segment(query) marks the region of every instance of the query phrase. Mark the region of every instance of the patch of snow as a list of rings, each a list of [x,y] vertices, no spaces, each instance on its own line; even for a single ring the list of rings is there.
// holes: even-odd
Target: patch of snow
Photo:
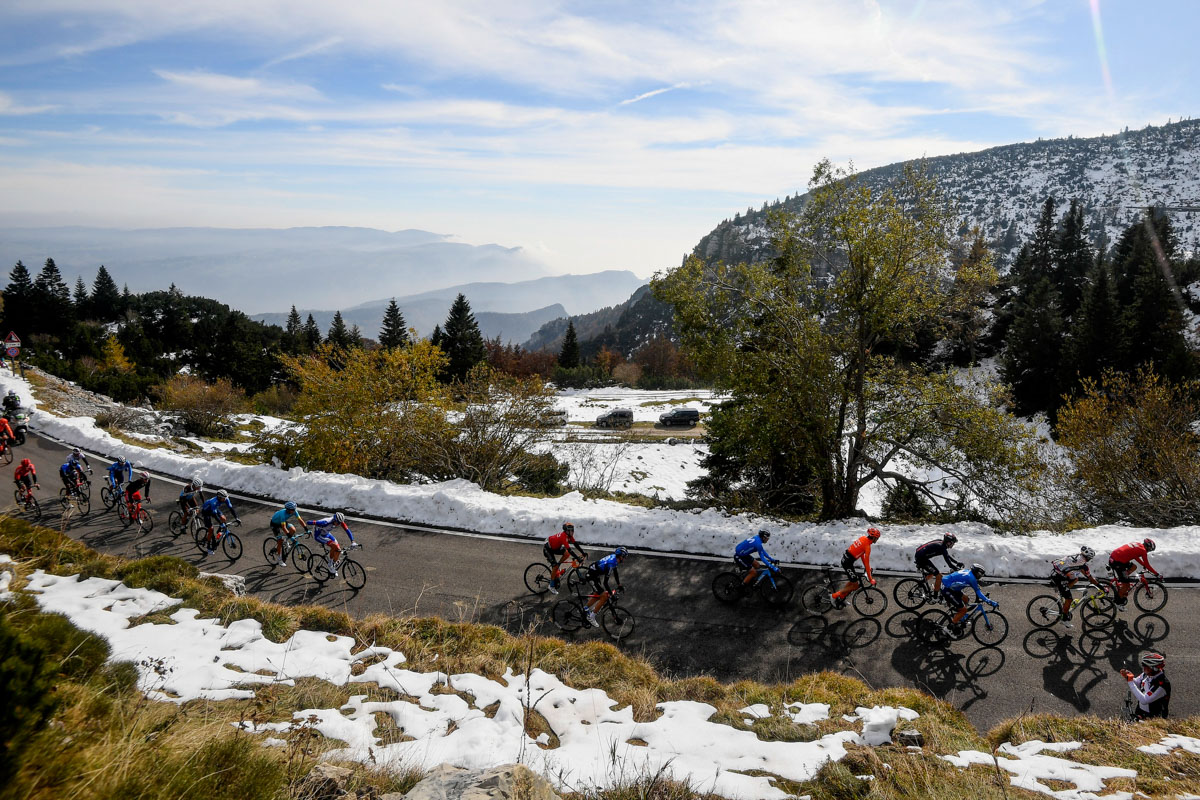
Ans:
[[[1089,765],[1042,754],[1046,752],[1069,752],[1083,746],[1078,742],[1046,743],[1037,739],[1017,745],[1006,743],[1000,745],[999,752],[1012,758],[993,758],[992,754],[978,751],[961,751],[956,755],[941,756],[955,766],[964,767],[976,764],[998,767],[1011,773],[1010,781],[1013,786],[1064,800],[1094,800],[1099,796],[1094,793],[1105,790],[1104,781],[1115,778],[1136,778],[1136,770],[1121,768]],[[1053,780],[1075,784],[1075,789],[1054,790],[1040,781]],[[1133,794],[1125,792],[1114,792],[1102,796],[1111,800],[1131,800]]]
[[[794,723],[812,725],[816,722],[828,719],[829,715],[830,705],[825,703],[805,703],[795,702],[784,705],[784,712]]]
[[[1200,755],[1200,739],[1176,734],[1165,736],[1158,744],[1138,746],[1138,750],[1145,753],[1155,755],[1167,755],[1177,748],[1193,754]]]

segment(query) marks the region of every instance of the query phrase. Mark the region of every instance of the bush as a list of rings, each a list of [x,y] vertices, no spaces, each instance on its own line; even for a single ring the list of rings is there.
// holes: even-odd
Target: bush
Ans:
[[[892,521],[918,521],[926,519],[929,515],[929,508],[923,499],[913,487],[904,483],[898,483],[889,487],[882,505],[882,515],[885,520]]]
[[[561,490],[561,483],[567,479],[570,470],[568,466],[560,462],[550,453],[532,454],[515,467],[514,475],[521,487],[527,491],[540,494],[558,494]]]
[[[111,651],[106,641],[98,635],[84,631],[76,627],[64,616],[57,614],[37,614],[23,622],[24,634],[28,641],[46,655],[61,675],[80,682],[86,682],[105,665]]]
[[[121,405],[117,405],[96,414],[95,419],[97,426],[108,431],[129,430],[134,423],[138,421],[141,415],[136,409]]]
[[[295,405],[299,394],[290,386],[284,385],[275,385],[254,395],[250,399],[250,403],[256,413],[260,414],[283,417],[287,416]]]
[[[223,378],[211,385],[192,375],[178,374],[158,389],[162,408],[178,414],[188,430],[197,436],[211,436],[216,434],[226,425],[229,417],[244,410],[246,403],[243,391],[234,387],[228,379]]]
[[[52,693],[54,681],[50,655],[45,645],[11,627],[6,613],[0,613],[0,695],[5,699],[0,705],[0,786],[9,787],[20,766],[22,753],[27,748],[35,734],[54,710],[56,703]]]

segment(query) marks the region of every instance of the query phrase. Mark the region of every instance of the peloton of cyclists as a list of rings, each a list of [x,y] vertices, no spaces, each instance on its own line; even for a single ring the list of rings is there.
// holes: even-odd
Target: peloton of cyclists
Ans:
[[[548,586],[549,591],[553,594],[558,594],[559,578],[561,571],[561,565],[574,553],[581,563],[586,561],[588,556],[574,537],[574,525],[567,521],[563,526],[562,531],[550,536],[543,546],[543,554],[551,568],[551,580]]]
[[[881,533],[878,528],[873,527],[868,529],[867,534],[854,541],[843,554],[841,561],[841,565],[847,576],[848,580],[844,587],[831,595],[834,609],[843,609],[846,605],[846,598],[861,586],[863,575],[858,569],[857,561],[861,559],[865,572],[866,578],[873,587],[876,583],[870,565],[870,553],[872,544],[880,539]]]
[[[963,563],[959,562],[951,556],[949,551],[957,542],[957,536],[951,532],[946,532],[940,540],[933,540],[918,547],[914,555],[915,564],[928,584],[932,578],[932,586],[933,590],[930,594],[935,597],[939,596],[942,585],[942,573],[933,562],[933,558],[942,557],[950,573],[963,568]]]
[[[599,622],[595,614],[601,610],[608,599],[608,593],[613,591],[610,584],[610,578],[616,581],[616,592],[624,591],[619,574],[618,567],[628,555],[628,550],[623,546],[618,546],[613,553],[597,561],[589,566],[586,576],[593,586],[595,597],[589,600],[586,606],[587,621],[594,627],[599,627]]]
[[[1052,562],[1052,571],[1050,580],[1062,599],[1062,614],[1061,619],[1065,627],[1073,627],[1070,621],[1072,617],[1071,609],[1072,601],[1071,589],[1082,576],[1095,586],[1101,586],[1090,572],[1089,563],[1095,556],[1095,550],[1085,544],[1077,554],[1072,554]]]
[[[296,503],[292,501],[287,501],[283,508],[273,514],[270,521],[271,533],[276,543],[277,564],[285,566],[286,562],[283,557],[283,539],[290,534],[294,534],[296,529],[290,522],[294,518],[303,528],[308,526],[299,514]]]
[[[951,627],[942,632],[948,635],[956,635],[959,631],[959,627],[968,610],[965,591],[969,588],[973,590],[977,601],[987,603],[993,608],[998,608],[998,603],[990,599],[981,591],[978,580],[986,576],[986,569],[977,563],[968,568],[961,569],[943,577],[941,593],[950,608],[956,610],[949,623]]]
[[[743,585],[751,585],[758,572],[758,564],[759,558],[770,569],[774,571],[778,569],[777,562],[768,555],[764,547],[771,537],[771,533],[763,528],[754,536],[749,537],[741,542],[735,547],[734,560],[738,567],[746,571],[746,575],[743,581]]]
[[[313,540],[328,547],[327,566],[332,576],[337,578],[338,572],[337,567],[340,561],[341,546],[333,532],[334,526],[340,526],[347,534],[351,543],[351,548],[358,547],[351,530],[347,524],[343,513],[339,511],[328,517],[314,520],[310,520],[308,524],[313,528]]]
[[[1115,602],[1118,610],[1124,610],[1128,601],[1128,595],[1132,585],[1128,578],[1138,564],[1156,576],[1162,577],[1148,562],[1148,553],[1157,549],[1154,540],[1147,538],[1140,542],[1133,542],[1114,549],[1109,557],[1108,568],[1114,573]]]
[[[216,538],[214,534],[214,523],[226,523],[226,518],[221,509],[226,509],[232,513],[237,524],[241,524],[240,517],[234,508],[226,490],[220,489],[217,493],[202,504],[200,511],[206,530],[206,537],[205,542],[209,556],[215,552]]]

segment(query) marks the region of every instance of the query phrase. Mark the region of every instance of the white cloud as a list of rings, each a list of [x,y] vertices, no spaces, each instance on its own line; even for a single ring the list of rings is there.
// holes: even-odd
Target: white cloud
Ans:
[[[320,92],[310,86],[292,82],[276,81],[268,81],[251,77],[241,77],[199,70],[184,72],[156,69],[154,74],[179,88],[193,90],[203,94],[216,94],[244,98],[278,98],[308,100],[318,100],[322,97]]]
[[[9,94],[0,91],[0,115],[20,116],[44,113],[55,109],[52,105],[23,106],[15,102]]]

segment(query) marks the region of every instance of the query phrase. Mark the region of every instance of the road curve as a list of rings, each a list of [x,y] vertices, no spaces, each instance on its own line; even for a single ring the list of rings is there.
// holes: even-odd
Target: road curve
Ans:
[[[879,580],[890,601],[887,610],[876,618],[863,618],[849,610],[814,619],[798,604],[802,587],[821,578],[816,570],[786,569],[798,586],[795,600],[781,611],[769,610],[752,599],[730,608],[716,602],[709,588],[714,576],[730,567],[729,562],[686,556],[638,554],[628,560],[621,574],[628,592],[623,602],[638,618],[637,632],[621,648],[652,661],[664,675],[679,677],[702,674],[725,680],[783,681],[824,668],[861,678],[873,687],[919,687],[957,706],[982,730],[1024,711],[1111,716],[1119,713],[1126,691],[1116,669],[1135,668],[1139,652],[1150,646],[1165,653],[1175,693],[1171,707],[1173,716],[1200,714],[1200,703],[1190,691],[1200,674],[1200,591],[1172,587],[1169,604],[1156,616],[1131,610],[1119,617],[1113,638],[1098,641],[1081,638],[1080,629],[1039,632],[1025,618],[1026,603],[1047,588],[1026,582],[989,587],[1011,627],[999,648],[984,648],[969,639],[942,650],[920,646],[911,635],[913,615],[898,608],[891,596],[894,579]],[[356,537],[365,546],[354,555],[369,571],[365,589],[354,593],[337,579],[324,585],[290,568],[269,568],[261,552],[269,517],[278,506],[233,496],[244,523],[237,531],[246,546],[238,562],[199,553],[189,540],[171,538],[165,522],[178,494],[179,480],[156,475],[152,487],[155,530],[140,537],[98,502],[103,459],[91,458],[95,469],[92,513],[70,523],[68,534],[100,551],[130,557],[163,554],[178,556],[206,571],[239,574],[257,597],[283,603],[319,603],[355,614],[436,615],[447,619],[497,624],[517,633],[528,629],[559,636],[548,617],[555,598],[529,595],[521,578],[528,563],[541,560],[540,543],[419,529],[378,522],[351,520]],[[66,460],[67,447],[33,435],[15,454],[31,458],[38,470],[46,525],[57,526],[58,467]],[[569,641],[597,638],[603,633],[589,629],[564,636]],[[969,561],[969,541],[959,545]]]

